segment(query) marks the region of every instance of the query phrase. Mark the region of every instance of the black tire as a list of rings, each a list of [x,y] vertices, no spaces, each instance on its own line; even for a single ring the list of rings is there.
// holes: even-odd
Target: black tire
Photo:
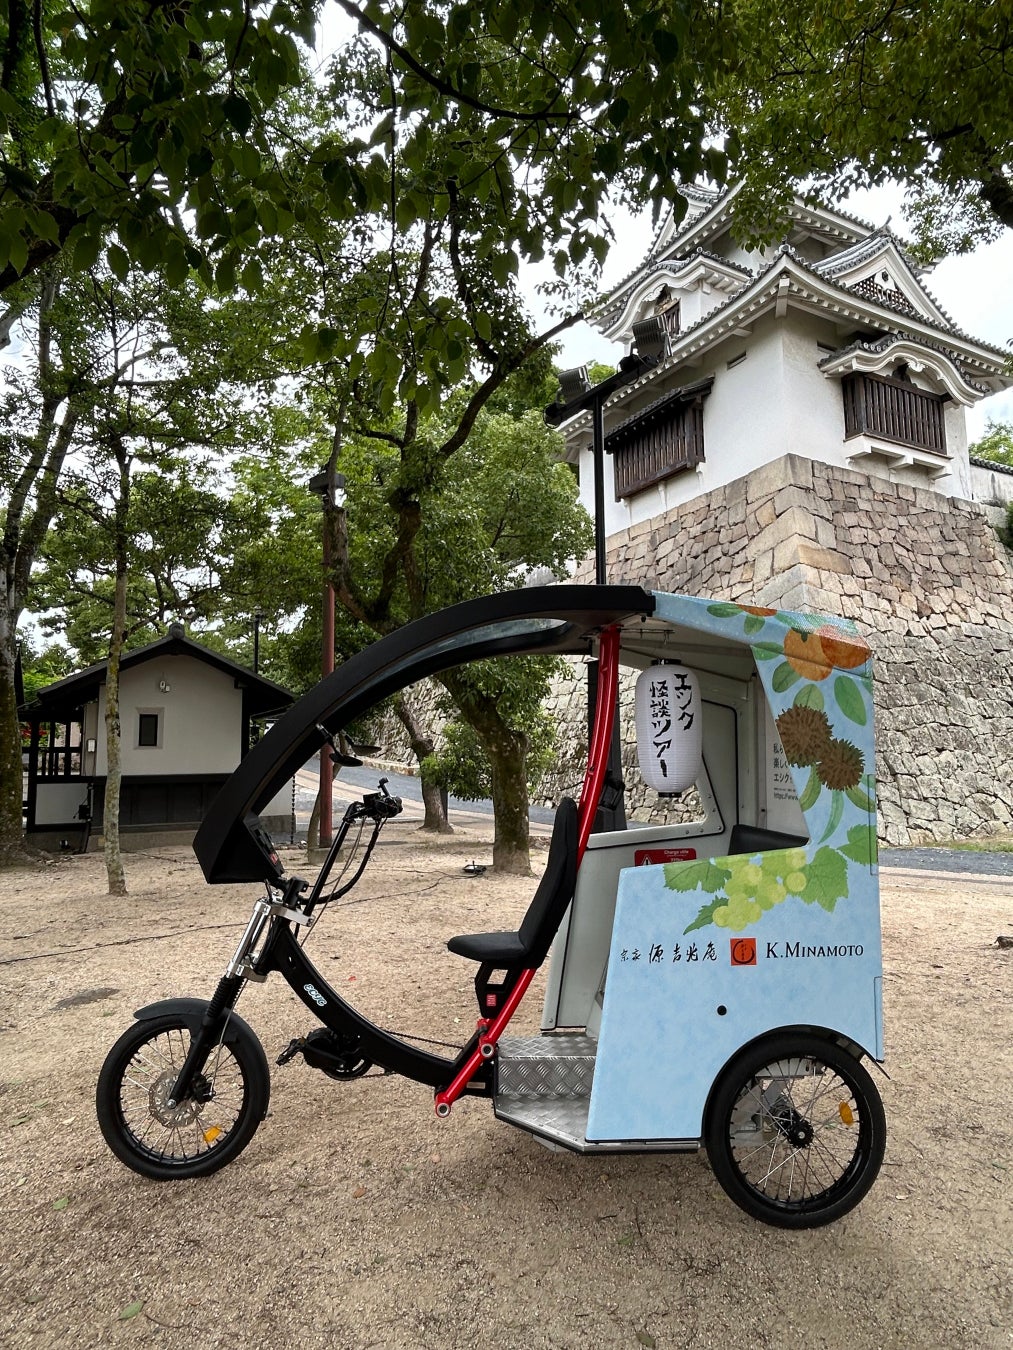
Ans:
[[[870,1189],[880,1169],[885,1150],[886,1124],[881,1099],[869,1074],[853,1055],[826,1038],[803,1032],[775,1035],[741,1053],[722,1073],[713,1090],[705,1126],[705,1141],[712,1170],[729,1197],[750,1215],[772,1225],[788,1228],[810,1228],[830,1223],[853,1209]]]
[[[99,1076],[96,1095],[97,1116],[103,1136],[117,1158],[142,1176],[158,1180],[182,1179],[210,1174],[234,1159],[249,1142],[267,1112],[270,1089],[269,1068],[261,1044],[246,1024],[233,1017],[226,1040],[212,1051],[187,1100],[171,1111],[164,1100],[189,1048],[191,1037],[191,1020],[177,1013],[138,1021],[125,1032],[110,1050]]]

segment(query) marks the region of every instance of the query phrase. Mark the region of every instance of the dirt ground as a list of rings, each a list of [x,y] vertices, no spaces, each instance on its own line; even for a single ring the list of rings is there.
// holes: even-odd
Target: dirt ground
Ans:
[[[444,1123],[435,1119],[429,1090],[391,1076],[334,1084],[299,1061],[272,1071],[272,1112],[238,1160],[210,1178],[174,1183],[146,1182],[113,1159],[96,1128],[93,1091],[103,1057],[139,1005],[178,994],[209,996],[247,918],[256,887],[206,887],[189,851],[168,848],[128,858],[129,899],[107,898],[101,859],[92,855],[0,875],[0,1339],[6,1347],[43,1346],[270,1347],[598,1347],[1013,1347],[1013,953],[992,946],[997,933],[1013,933],[1013,880],[883,870],[888,1081],[879,1075],[889,1126],[887,1159],[875,1188],[857,1210],[829,1228],[795,1234],[760,1225],[733,1206],[716,1184],[704,1155],[583,1157],[554,1152],[494,1119],[487,1102],[463,1100]],[[444,950],[447,936],[515,925],[534,887],[531,879],[464,875],[463,864],[491,853],[481,825],[428,845],[396,822],[358,892],[369,897],[327,915],[311,939],[316,963],[384,1026],[460,1044],[473,1024],[472,967]],[[274,1058],[313,1022],[280,978],[247,989],[240,1008]],[[535,986],[518,1015],[517,1030],[535,1029],[542,999]]]

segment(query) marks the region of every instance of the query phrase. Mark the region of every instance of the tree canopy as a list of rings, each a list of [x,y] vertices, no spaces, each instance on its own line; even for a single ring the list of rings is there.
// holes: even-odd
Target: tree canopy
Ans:
[[[816,0],[804,6],[767,0],[641,0],[588,7],[582,0],[496,0],[478,7],[459,0],[415,0],[397,8],[378,0],[333,0],[363,36],[344,45],[315,86],[336,118],[324,125],[309,114],[308,73],[321,0],[93,0],[86,6],[10,0],[0,25],[0,291],[65,251],[79,268],[91,266],[103,247],[113,269],[163,264],[172,283],[196,267],[223,288],[258,284],[262,248],[297,223],[303,228],[388,211],[401,230],[433,213],[444,219],[471,203],[486,216],[471,245],[499,282],[515,270],[518,258],[552,256],[561,272],[602,258],[610,240],[604,205],[617,194],[637,205],[670,198],[678,181],[744,175],[743,228],[769,231],[791,185],[805,179],[816,193],[836,199],[858,186],[894,178],[908,186],[919,221],[937,246],[965,248],[1013,219],[1007,62],[1011,39],[1011,0]]]
[[[719,38],[716,8],[704,0],[658,6],[645,0],[601,9],[570,0],[497,0],[494,4],[338,2],[367,37],[384,82],[364,87],[339,53],[326,94],[345,124],[341,134],[301,121],[289,96],[303,81],[321,0],[178,0],[93,0],[82,8],[12,0],[0,28],[4,56],[0,73],[0,290],[67,249],[80,267],[93,264],[108,230],[110,265],[163,263],[176,282],[194,265],[228,289],[244,266],[256,277],[256,253],[264,238],[283,233],[293,221],[348,220],[393,204],[402,227],[435,207],[444,216],[465,198],[486,204],[490,223],[477,245],[496,273],[515,267],[515,249],[532,258],[559,244],[576,263],[606,244],[598,220],[605,195],[618,183],[639,195],[661,190],[674,179],[723,170],[721,151],[707,147],[697,71],[710,68]],[[397,155],[413,180],[395,190],[390,171]]]
[[[985,431],[981,438],[969,445],[969,455],[1013,467],[1013,421],[996,421],[991,419],[987,422]]]
[[[737,203],[744,233],[768,234],[792,191],[803,180],[816,200],[839,201],[856,188],[896,180],[907,188],[907,209],[925,255],[965,251],[1013,225],[1013,119],[1009,67],[1013,54],[1013,5],[1007,0],[810,0],[802,6],[787,0],[731,0],[724,15],[734,34],[738,57],[716,75],[716,101],[736,174],[746,181]]]

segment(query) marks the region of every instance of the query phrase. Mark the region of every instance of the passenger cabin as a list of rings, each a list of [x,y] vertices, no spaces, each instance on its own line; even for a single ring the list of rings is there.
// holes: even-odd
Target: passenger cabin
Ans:
[[[398,688],[464,662],[521,653],[584,655],[598,666],[587,772],[578,805],[560,803],[545,880],[516,933],[447,935],[452,954],[477,964],[478,1039],[435,1100],[444,1115],[458,1095],[482,1085],[494,1095],[497,1114],[544,1139],[576,1150],[697,1147],[711,1087],[731,1058],[755,1040],[787,1027],[882,1058],[881,971],[873,752],[872,676],[867,643],[844,621],[619,586],[561,586],[518,591],[460,605],[414,623],[360,653],[307,694],[250,754],[203,822],[194,847],[209,882],[265,880],[280,887],[281,870],[258,814],[282,780],[320,744],[321,727],[334,734]],[[613,731],[621,664],[637,672],[642,772],[666,794],[695,787],[703,808],[690,821],[595,830]],[[540,1036],[507,1037],[506,1024],[551,947]],[[383,1061],[391,1046],[359,1019],[353,1021],[368,1058]],[[348,1009],[338,991],[313,982],[327,1008]],[[422,1080],[439,1082],[442,1066],[418,1055]]]

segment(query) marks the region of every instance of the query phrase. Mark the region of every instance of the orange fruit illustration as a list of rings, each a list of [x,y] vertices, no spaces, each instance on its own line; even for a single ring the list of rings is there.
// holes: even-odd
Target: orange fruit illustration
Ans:
[[[777,613],[776,609],[766,607],[747,605],[743,605],[739,607],[746,613],[756,616],[771,616]]]
[[[865,663],[871,654],[869,646],[863,638],[846,634],[830,625],[826,625],[818,630],[816,635],[819,639],[826,658],[832,666],[841,669],[853,669]]]
[[[809,634],[792,629],[787,634],[784,644],[784,655],[790,666],[806,679],[817,681],[825,679],[830,674],[831,664],[824,650],[821,638],[815,634]]]

